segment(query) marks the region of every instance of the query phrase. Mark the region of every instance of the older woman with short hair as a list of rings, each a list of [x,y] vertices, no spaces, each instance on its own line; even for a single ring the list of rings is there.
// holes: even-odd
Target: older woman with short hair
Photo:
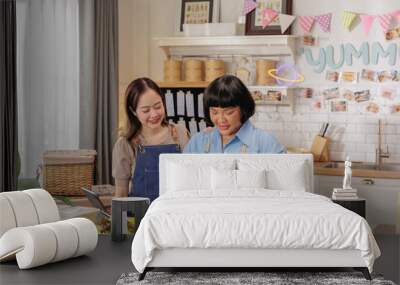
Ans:
[[[285,147],[279,143],[275,137],[269,133],[263,130],[254,127],[249,118],[255,114],[255,103],[249,91],[242,81],[236,77],[231,75],[225,75],[214,80],[207,88],[203,100],[205,114],[207,122],[215,127],[210,131],[206,131],[198,133],[190,139],[184,150],[185,153],[282,153],[286,152]]]

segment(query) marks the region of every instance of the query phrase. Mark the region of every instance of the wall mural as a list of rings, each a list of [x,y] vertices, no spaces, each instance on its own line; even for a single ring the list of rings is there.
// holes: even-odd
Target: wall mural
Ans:
[[[363,42],[358,50],[350,43],[340,44],[336,49],[337,55],[335,55],[335,48],[332,44],[325,47],[319,47],[317,58],[314,58],[311,47],[302,47],[298,50],[299,56],[305,56],[306,62],[310,65],[314,67],[314,71],[321,74],[327,66],[331,69],[338,69],[344,66],[342,65],[352,66],[354,57],[358,59],[361,58],[364,65],[368,65],[371,63],[377,66],[380,57],[388,59],[388,64],[394,67],[397,57],[397,43],[390,43],[385,50],[379,42],[372,42],[372,45],[368,42]]]

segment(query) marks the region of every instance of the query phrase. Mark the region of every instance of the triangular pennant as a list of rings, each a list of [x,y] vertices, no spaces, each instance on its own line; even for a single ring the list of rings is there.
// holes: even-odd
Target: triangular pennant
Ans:
[[[349,31],[351,30],[351,27],[357,15],[357,14],[352,12],[346,11],[344,11],[342,17],[342,21],[343,27]]]
[[[279,14],[279,21],[281,29],[281,32],[283,35],[288,28],[293,22],[295,20],[296,16],[285,14]]]
[[[301,27],[305,33],[310,31],[313,25],[315,20],[314,16],[299,16],[299,23]]]
[[[270,24],[278,15],[278,12],[270,8],[266,8],[262,10],[262,14],[263,16],[261,23],[262,28],[264,28]]]
[[[252,0],[245,0],[244,3],[242,14],[242,15],[246,15],[252,11],[256,8],[256,3]]]
[[[324,32],[330,32],[331,21],[332,13],[328,13],[326,14],[315,16],[315,20],[320,26]]]
[[[393,11],[392,15],[395,19],[396,17],[398,22],[399,21],[400,23],[400,10],[398,10],[394,12]]]
[[[391,13],[387,13],[387,14],[378,15],[378,19],[381,26],[384,32],[385,32],[389,29],[391,22],[392,18],[392,14]]]
[[[361,21],[365,35],[368,35],[370,29],[374,21],[375,17],[374,15],[366,15],[362,14],[364,15],[360,15]]]

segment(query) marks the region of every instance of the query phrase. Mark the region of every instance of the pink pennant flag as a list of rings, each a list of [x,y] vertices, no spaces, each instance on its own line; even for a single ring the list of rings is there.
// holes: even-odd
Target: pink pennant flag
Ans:
[[[245,0],[244,3],[242,14],[242,15],[246,15],[252,11],[256,8],[256,3],[252,0]]]
[[[393,18],[394,17],[398,19],[396,20],[400,22],[400,10],[398,10],[392,13]]]
[[[368,15],[362,14],[360,16],[363,28],[365,35],[369,35],[368,34],[376,16],[372,15]]]
[[[330,32],[331,21],[332,13],[326,13],[328,14],[318,15],[320,16],[315,16],[315,20],[320,26],[324,32]]]
[[[262,14],[263,16],[261,23],[261,27],[262,25],[263,29],[267,26],[278,16],[278,12],[270,8],[266,8],[262,10]]]
[[[304,32],[310,32],[311,29],[314,23],[315,19],[315,17],[313,16],[299,16],[299,23]]]
[[[378,19],[383,30],[385,32],[389,29],[391,22],[392,18],[392,14],[391,13],[387,13],[387,14],[378,15]]]

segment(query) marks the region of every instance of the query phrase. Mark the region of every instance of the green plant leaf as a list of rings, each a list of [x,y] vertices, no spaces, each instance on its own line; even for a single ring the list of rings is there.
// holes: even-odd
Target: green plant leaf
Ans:
[[[53,199],[59,200],[63,202],[67,205],[72,206],[74,206],[73,202],[68,198],[69,197],[64,196],[55,195],[51,197],[55,198]]]

